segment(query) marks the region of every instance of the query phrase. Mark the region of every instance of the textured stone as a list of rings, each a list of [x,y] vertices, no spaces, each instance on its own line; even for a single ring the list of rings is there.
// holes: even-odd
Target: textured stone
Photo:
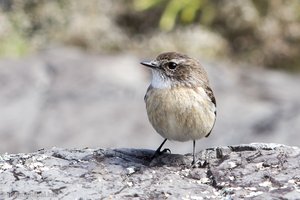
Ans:
[[[65,199],[100,199],[104,198],[121,199],[130,199],[134,198],[145,199],[169,198],[174,199],[243,199],[247,198],[256,199],[300,199],[300,152],[300,148],[274,144],[251,144],[245,145],[212,148],[201,151],[197,154],[197,161],[195,166],[191,166],[192,156],[166,153],[151,161],[150,158],[155,151],[142,149],[68,149],[54,148],[26,154],[4,154],[0,156],[0,199],[27,199],[49,197]]]

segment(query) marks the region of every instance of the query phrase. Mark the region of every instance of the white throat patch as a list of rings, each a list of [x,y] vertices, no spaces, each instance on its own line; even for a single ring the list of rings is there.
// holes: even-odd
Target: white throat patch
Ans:
[[[165,78],[157,71],[153,69],[152,70],[152,79],[151,84],[153,88],[162,89],[164,89],[171,88],[172,82],[171,84],[171,80]]]

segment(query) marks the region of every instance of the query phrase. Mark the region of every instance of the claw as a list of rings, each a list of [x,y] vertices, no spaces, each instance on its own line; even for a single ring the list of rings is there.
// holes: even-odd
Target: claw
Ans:
[[[155,152],[155,153],[151,158],[152,161],[156,156],[163,154],[162,153],[168,152],[167,151],[171,152],[170,149],[164,149],[162,152],[161,149],[162,147],[167,140],[168,139],[164,139],[164,141],[162,143]]]
[[[156,151],[155,154],[151,157],[151,161],[152,160],[156,157],[168,152],[169,153],[171,153],[171,150],[168,148],[166,148],[161,151]]]
[[[171,150],[169,148],[165,148],[164,150],[160,152],[160,155],[164,153],[168,153],[167,152],[171,153]]]

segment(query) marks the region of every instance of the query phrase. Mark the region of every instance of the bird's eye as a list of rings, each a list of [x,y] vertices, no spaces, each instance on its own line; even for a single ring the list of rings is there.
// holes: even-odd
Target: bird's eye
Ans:
[[[178,65],[174,62],[170,62],[167,64],[169,69],[175,69],[177,66]]]

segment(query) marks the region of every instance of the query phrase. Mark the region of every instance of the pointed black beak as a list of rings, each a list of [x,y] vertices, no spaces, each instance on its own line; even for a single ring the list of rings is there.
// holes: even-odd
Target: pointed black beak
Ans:
[[[150,62],[148,61],[144,61],[139,64],[141,64],[148,67],[156,69],[154,68],[158,68],[157,64],[151,61]]]

